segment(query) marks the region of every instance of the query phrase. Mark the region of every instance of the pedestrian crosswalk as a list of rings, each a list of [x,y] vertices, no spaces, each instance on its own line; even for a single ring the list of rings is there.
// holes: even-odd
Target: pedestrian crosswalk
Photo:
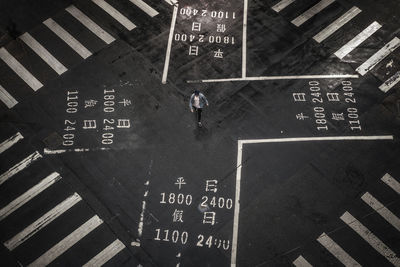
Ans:
[[[348,211],[345,211],[340,218],[344,224],[351,229],[363,240],[378,253],[383,256],[386,260],[394,266],[400,266],[400,259],[398,255],[375,234]],[[322,233],[317,239],[318,243],[322,246],[342,264],[345,266],[361,266],[361,264],[354,258],[350,255],[326,233]],[[371,193],[367,192],[360,197],[375,213],[379,215],[396,230],[400,232],[400,219],[391,211],[386,207],[375,197]],[[385,174],[380,180],[400,195],[400,183],[389,174]],[[296,266],[313,266],[302,256],[300,256],[292,263]]]
[[[0,228],[22,216],[19,220],[25,223],[23,228],[15,227],[8,228],[15,233],[7,232],[8,238],[2,237],[0,240],[9,251],[15,254],[16,260],[21,255],[30,254],[32,259],[28,261],[19,260],[20,264],[27,266],[46,266],[65,256],[66,252],[79,244],[83,239],[88,238],[95,241],[91,244],[85,259],[68,258],[68,263],[76,266],[75,262],[81,262],[77,265],[82,265],[82,261],[87,263],[83,266],[102,266],[110,260],[119,256],[126,247],[107,227],[99,227],[104,225],[104,221],[88,207],[81,196],[76,192],[69,193],[63,200],[54,202],[59,192],[53,191],[55,186],[63,190],[72,190],[60,185],[63,181],[62,175],[57,172],[51,172],[46,177],[42,178],[35,184],[13,199],[9,199],[7,204],[0,207]],[[0,176],[1,178],[0,190],[10,191],[19,190],[15,188],[16,184],[6,182],[11,178],[18,175],[22,180],[28,176],[30,180],[36,180],[28,170],[24,172],[34,161],[45,161],[38,151],[34,151],[27,157],[12,167]],[[46,242],[40,243],[43,249],[37,249],[38,245],[35,237],[46,235],[46,228],[61,224],[66,225],[69,219],[66,214],[83,218],[80,224],[71,228],[69,233],[61,238],[53,237],[57,240],[47,242],[48,238],[53,239],[52,234],[46,238]],[[18,143],[20,147],[27,145],[22,134],[18,132],[0,143],[0,155],[5,156],[9,153],[14,153],[13,148]],[[39,208],[42,204],[44,199],[51,208],[44,211]],[[96,243],[96,235],[109,235],[108,240],[101,239]],[[79,249],[86,249],[80,245]],[[2,202],[6,199],[3,195]]]
[[[318,43],[322,43],[328,41],[334,34],[340,30],[351,21],[362,13],[362,10],[356,6],[354,6],[346,11],[327,26],[315,34],[312,38]],[[348,56],[357,48],[383,27],[378,21],[374,21],[366,27],[349,41],[337,49],[334,55],[341,60]],[[356,72],[363,76],[375,68],[386,58],[390,56],[399,46],[399,39],[396,37],[389,42],[381,47],[364,62],[356,68]],[[290,22],[295,26],[299,28],[305,26],[306,23],[320,13],[337,1],[333,0],[320,0],[310,8],[306,10],[295,18]],[[385,81],[379,88],[384,94],[400,83],[400,71],[399,71]],[[272,5],[271,9],[278,13],[290,8],[297,1],[293,0],[282,0]]]
[[[68,6],[65,10],[66,14],[74,18],[75,22],[87,28],[90,33],[95,35],[107,45],[113,43],[116,39],[118,32],[110,32],[102,26],[103,20],[93,16],[93,11],[106,20],[110,19],[123,26],[125,30],[131,31],[137,27],[134,21],[136,17],[132,19],[128,17],[126,10],[121,10],[121,7],[116,7],[110,1],[104,0],[81,0],[88,2],[84,4],[79,8],[75,5]],[[89,49],[90,45],[84,42],[79,38],[82,32],[74,32],[73,28],[68,25],[62,25],[55,16],[42,21],[52,34],[58,38],[84,60],[88,58],[96,52]],[[23,33],[18,39],[26,45],[44,62],[59,75],[65,74],[68,70],[67,64],[55,56],[47,46],[46,42],[37,38],[34,31]],[[9,68],[28,86],[33,90],[36,91],[43,87],[46,82],[37,78],[36,70],[33,70],[24,65],[20,59],[12,54],[16,53],[4,47],[0,47],[0,63],[3,62]],[[7,77],[0,78],[0,107],[3,105],[9,109],[13,108],[21,101],[20,97],[24,97],[15,93],[16,88],[12,88],[7,82]],[[160,13],[145,0],[122,0],[133,7],[132,9],[137,8],[138,12],[142,12],[147,17],[152,19]],[[36,27],[42,31],[42,28]],[[53,38],[49,35],[49,39]]]

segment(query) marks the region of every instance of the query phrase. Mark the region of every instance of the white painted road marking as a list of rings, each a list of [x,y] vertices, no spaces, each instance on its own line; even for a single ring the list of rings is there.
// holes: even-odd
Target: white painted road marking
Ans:
[[[348,267],[356,267],[360,266],[361,267],[361,265],[356,261],[346,252],[335,242],[325,233],[322,233],[317,240],[317,241],[323,246],[334,256],[345,266]]]
[[[66,149],[53,150],[46,148],[44,150],[44,154],[60,154],[70,152],[75,152],[79,153],[83,152],[98,151],[105,151],[110,150],[110,148],[106,148],[100,147],[102,148],[84,148]]]
[[[288,6],[294,2],[296,1],[294,0],[281,0],[281,1],[277,3],[277,4],[272,7],[273,10],[277,12],[280,12],[281,11]]]
[[[11,147],[20,140],[24,138],[23,137],[18,131],[17,133],[1,143],[0,144],[0,154],[2,153]]]
[[[355,70],[363,76],[376,66],[378,64],[390,54],[397,49],[400,45],[400,39],[396,37],[394,39],[387,44],[372,56],[359,67]]]
[[[400,71],[398,71],[390,78],[382,84],[379,88],[382,91],[386,93],[387,92],[400,82]]]
[[[44,24],[54,33],[69,46],[83,58],[85,59],[92,55],[92,53],[77,40],[63,28],[51,18],[50,18],[43,22],[43,24]]]
[[[378,252],[386,258],[390,262],[395,266],[400,266],[400,260],[394,252],[388,247],[368,229],[355,218],[348,212],[345,212],[340,218],[351,228],[358,234]]]
[[[57,218],[72,207],[82,199],[77,193],[75,193],[69,197],[38,219],[16,235],[9,240],[3,244],[11,251],[33,236],[38,232]]]
[[[323,41],[334,33],[350,21],[356,16],[360,13],[363,12],[357,7],[353,7],[343,15],[312,38],[319,43],[323,42]]]
[[[388,222],[399,231],[400,231],[400,219],[395,215],[387,208],[374,197],[368,192],[366,192],[361,198],[362,200],[372,208],[379,214]]]
[[[336,1],[334,0],[321,0],[321,1],[296,18],[293,20],[292,21],[293,24],[298,27],[302,25],[303,24],[327,7],[334,2]]]
[[[0,85],[0,100],[10,109],[16,105],[17,103],[18,105],[18,101],[13,98],[4,88],[4,87]]]
[[[140,0],[131,0],[129,1],[138,7],[146,13],[151,17],[153,17],[159,14],[158,12],[146,3],[144,1]]]
[[[116,255],[125,248],[125,246],[121,241],[117,239],[89,261],[82,267],[98,267],[103,265]]]
[[[24,66],[20,63],[3,47],[1,48],[0,49],[0,58],[26,83],[35,91],[36,91],[42,87],[43,85],[40,81],[35,78]]]
[[[102,40],[106,43],[109,44],[116,40],[116,39],[104,30],[97,24],[77,8],[73,5],[70,6],[65,9],[69,13],[77,20],[86,27],[93,33]]]
[[[243,140],[238,140],[238,149],[236,170],[235,193],[234,211],[233,230],[232,240],[231,261],[231,267],[236,266],[237,248],[238,234],[239,221],[240,209],[240,201],[241,179],[242,161],[243,145],[246,144],[274,143],[302,142],[313,141],[361,141],[384,140],[392,140],[395,138],[392,136],[331,136],[329,137],[310,137],[288,138],[263,139]]]
[[[386,174],[380,179],[395,191],[399,194],[400,194],[400,183],[396,180],[389,174]]]
[[[318,79],[355,79],[359,78],[359,75],[345,74],[341,75],[307,75],[285,76],[265,76],[255,77],[235,78],[215,79],[193,80],[188,80],[187,83],[201,83],[222,82],[231,82],[250,81],[275,80],[297,80]]]
[[[7,171],[1,175],[0,176],[0,185],[7,181],[11,177],[30,165],[31,164],[38,159],[42,157],[42,155],[37,151],[27,157],[23,160],[15,165]]]
[[[26,32],[22,35],[19,38],[27,45],[44,61],[55,71],[60,75],[67,71],[67,68],[61,63],[52,55],[50,54],[48,50],[41,45],[37,40],[33,38],[30,34]]]
[[[337,51],[335,54],[339,59],[342,59],[356,48],[365,41],[383,26],[381,25],[375,21],[355,37]]]
[[[46,266],[57,258],[83,238],[97,227],[104,222],[96,215],[90,219],[58,243],[29,265],[27,266],[34,267],[39,267]]]
[[[242,78],[244,78],[246,77],[247,59],[247,25],[248,5],[248,0],[244,0],[243,23],[242,48]]]
[[[123,15],[117,10],[109,4],[103,0],[92,0],[92,2],[93,2],[101,8],[107,13],[111,16],[127,29],[130,31],[137,27],[136,26],[136,25]]]
[[[167,80],[168,72],[170,57],[171,50],[172,46],[172,41],[175,27],[178,10],[178,4],[176,5],[174,5],[173,12],[170,29],[169,36],[166,53],[164,66],[162,79],[162,83],[165,84],[166,84]]]
[[[45,178],[40,182],[34,186],[17,198],[11,202],[6,206],[0,210],[0,221],[1,221],[11,214],[43,191],[52,185],[60,179],[62,178],[60,176],[56,171]]]
[[[312,267],[312,266],[303,256],[299,256],[293,263],[296,267]]]

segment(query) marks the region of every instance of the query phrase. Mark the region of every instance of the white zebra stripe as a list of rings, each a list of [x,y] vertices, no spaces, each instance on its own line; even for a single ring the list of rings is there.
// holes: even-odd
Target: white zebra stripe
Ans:
[[[0,185],[7,181],[10,178],[14,175],[21,171],[27,167],[31,164],[38,159],[42,157],[42,155],[37,151],[36,151],[12,167],[7,171],[1,175],[0,176]]]
[[[42,87],[43,87],[43,84],[32,75],[23,65],[19,62],[3,47],[1,48],[0,49],[0,57],[17,75],[35,91],[36,91]]]
[[[92,2],[93,2],[101,8],[107,13],[111,16],[127,29],[130,31],[137,27],[136,26],[136,25],[123,15],[117,10],[109,4],[103,0],[92,0]]]
[[[386,174],[380,179],[384,182],[395,191],[399,194],[400,194],[400,183],[396,180],[389,174]]]
[[[115,41],[115,38],[108,33],[104,30],[92,20],[77,8],[73,5],[70,6],[65,9],[69,13],[82,24],[98,37],[106,43],[109,44]]]
[[[353,7],[343,15],[312,38],[319,43],[323,42],[326,39],[346,24],[350,21],[356,16],[360,13],[363,12],[357,7]]]
[[[293,24],[298,27],[302,25],[303,24],[327,7],[332,4],[336,0],[321,0],[321,1],[296,18],[290,22]]]
[[[4,87],[0,85],[0,100],[10,109],[16,105],[17,103],[18,105],[18,101],[13,98],[13,96],[12,96],[6,91]]]
[[[153,17],[159,14],[157,11],[143,1],[141,0],[131,0],[129,1],[138,7],[146,13],[151,17]]]
[[[281,0],[281,1],[274,5],[272,8],[274,11],[279,13],[281,11],[287,7],[294,2],[296,1],[294,0]]]
[[[372,56],[360,66],[355,70],[363,76],[376,66],[378,64],[390,54],[400,46],[400,39],[396,37],[394,39],[387,44]]]
[[[351,228],[358,234],[371,246],[379,253],[395,266],[400,266],[400,260],[394,252],[388,247],[377,237],[368,229],[355,218],[348,212],[345,212],[340,218]]]
[[[379,88],[382,91],[386,93],[387,92],[400,82],[400,71],[398,71],[390,78],[382,84]]]
[[[62,178],[60,176],[56,171],[45,178],[40,182],[34,186],[17,198],[11,202],[6,206],[0,210],[0,222],[12,213],[28,202],[43,191],[55,183],[60,179]]]
[[[77,193],[75,193],[69,197],[49,211],[16,235],[9,240],[3,244],[11,251],[33,236],[38,232],[57,218],[72,207],[82,199]]]
[[[83,266],[84,267],[99,267],[103,265],[116,255],[125,248],[125,246],[121,241],[117,239],[112,243],[104,249]]]
[[[92,53],[77,40],[69,33],[56,22],[51,18],[50,18],[43,22],[43,24],[44,24],[55,34],[84,59],[85,59],[92,55]]]
[[[35,39],[28,33],[27,32],[22,35],[19,38],[26,44],[44,61],[55,71],[56,71],[58,75],[60,75],[67,71],[67,68],[61,63],[45,48]]]
[[[299,256],[293,263],[296,267],[312,267],[312,266],[303,256]]]
[[[35,261],[28,265],[30,267],[40,267],[48,265],[65,252],[101,224],[104,222],[96,215],[95,215],[74,231],[59,242],[38,258]]]
[[[17,133],[1,143],[0,144],[0,154],[2,153],[11,147],[20,140],[24,138],[18,131]]]

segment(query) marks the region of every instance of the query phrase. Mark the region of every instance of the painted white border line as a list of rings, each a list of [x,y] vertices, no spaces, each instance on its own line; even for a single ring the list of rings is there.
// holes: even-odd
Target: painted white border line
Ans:
[[[61,63],[45,48],[35,39],[27,32],[23,34],[19,37],[26,45],[27,45],[44,61],[59,75],[60,75],[67,71],[67,68]]]
[[[294,80],[317,79],[355,79],[359,78],[359,75],[353,74],[342,74],[337,75],[307,75],[285,76],[264,76],[256,77],[234,78],[213,79],[193,80],[188,80],[187,83],[202,83],[223,82],[230,82],[251,81],[255,81],[272,80],[270,81],[279,80]]]
[[[21,134],[22,133],[18,132],[17,133],[1,143],[0,144],[0,154],[2,153],[11,147],[20,140],[24,138]]]
[[[389,223],[399,231],[400,231],[400,219],[395,215],[387,208],[380,202],[368,192],[367,192],[360,198],[379,214]]]
[[[56,172],[53,173],[49,175],[37,184],[18,197],[3,208],[0,211],[0,222],[16,210],[28,202],[43,191],[61,179],[61,176]]]
[[[247,70],[246,71],[247,65],[247,26],[248,0],[244,0],[243,22],[243,26],[242,45],[242,78],[246,78],[246,74]]]
[[[31,164],[38,159],[42,157],[42,155],[37,151],[36,151],[12,167],[7,171],[1,175],[0,176],[0,185],[7,181],[10,178],[14,175],[21,171],[27,167]]]
[[[297,267],[312,267],[312,266],[304,257],[300,255],[294,262],[293,260],[293,265]]]
[[[129,20],[128,18],[123,15],[117,10],[104,0],[92,0],[93,4],[94,3],[102,9],[111,16],[128,30],[130,31],[137,27],[136,26],[136,25]]]
[[[356,261],[345,251],[334,241],[325,233],[323,233],[318,237],[317,241],[325,248],[335,257],[345,266],[360,267],[362,266]]]
[[[6,91],[4,87],[0,85],[0,99],[10,110],[13,107],[17,104],[18,104],[18,101]]]
[[[282,0],[276,4],[272,7],[273,10],[278,13],[294,2],[296,1],[294,0]]]
[[[83,265],[83,267],[96,267],[104,265],[107,262],[125,248],[125,246],[121,241],[117,239],[98,254],[90,260],[90,261]]]
[[[73,5],[72,5],[68,7],[67,6],[66,11],[88,29],[99,38],[105,42],[105,43],[109,44],[115,41],[115,38],[103,29],[81,11]]]
[[[235,267],[236,265],[237,252],[238,230],[239,223],[240,203],[241,176],[242,162],[243,145],[246,144],[274,143],[302,142],[313,141],[362,141],[385,140],[392,140],[395,138],[390,135],[384,135],[382,136],[340,136],[318,137],[310,137],[288,138],[257,139],[247,140],[238,140],[238,146],[237,159],[236,172],[235,195],[234,209],[233,232],[232,239],[231,262],[231,267]]]
[[[346,44],[338,50],[335,54],[339,59],[342,59],[356,48],[370,37],[383,26],[376,21],[371,24],[365,29]]]
[[[28,85],[35,91],[36,91],[42,87],[43,87],[43,84],[30,73],[22,64],[3,47],[1,48],[0,49],[0,57],[17,75]]]
[[[52,262],[70,248],[92,231],[104,222],[96,215],[95,215],[74,231],[38,258],[35,261],[28,265],[30,267],[39,267],[46,266]]]
[[[171,51],[172,45],[172,41],[175,28],[176,21],[178,10],[179,5],[177,4],[175,5],[174,3],[173,15],[172,17],[170,29],[169,36],[166,53],[164,66],[162,80],[162,84],[166,84],[167,80],[169,64]]]
[[[52,209],[24,229],[9,240],[3,244],[11,251],[13,250],[33,236],[38,232],[49,224],[80,201],[82,198],[76,193],[73,194]]]
[[[400,258],[398,258],[396,254],[377,237],[373,233],[354,217],[350,213],[346,211],[340,218],[344,222],[351,228],[371,246],[379,253],[395,266],[400,266]]]
[[[328,26],[313,37],[313,39],[319,43],[323,42],[323,41],[329,37],[342,27],[349,22],[360,13],[362,12],[359,8],[354,6],[344,14]]]

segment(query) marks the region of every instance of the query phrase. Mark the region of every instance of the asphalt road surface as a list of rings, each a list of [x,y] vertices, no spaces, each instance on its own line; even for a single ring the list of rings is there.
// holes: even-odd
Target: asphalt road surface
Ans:
[[[18,0],[0,2],[0,266],[245,266],[400,266],[400,15],[400,3],[396,0],[377,1],[339,0],[244,0],[194,1],[118,0],[35,1]],[[189,111],[189,99],[195,89],[200,90],[209,101],[202,114],[202,126],[197,125],[196,114]]]

